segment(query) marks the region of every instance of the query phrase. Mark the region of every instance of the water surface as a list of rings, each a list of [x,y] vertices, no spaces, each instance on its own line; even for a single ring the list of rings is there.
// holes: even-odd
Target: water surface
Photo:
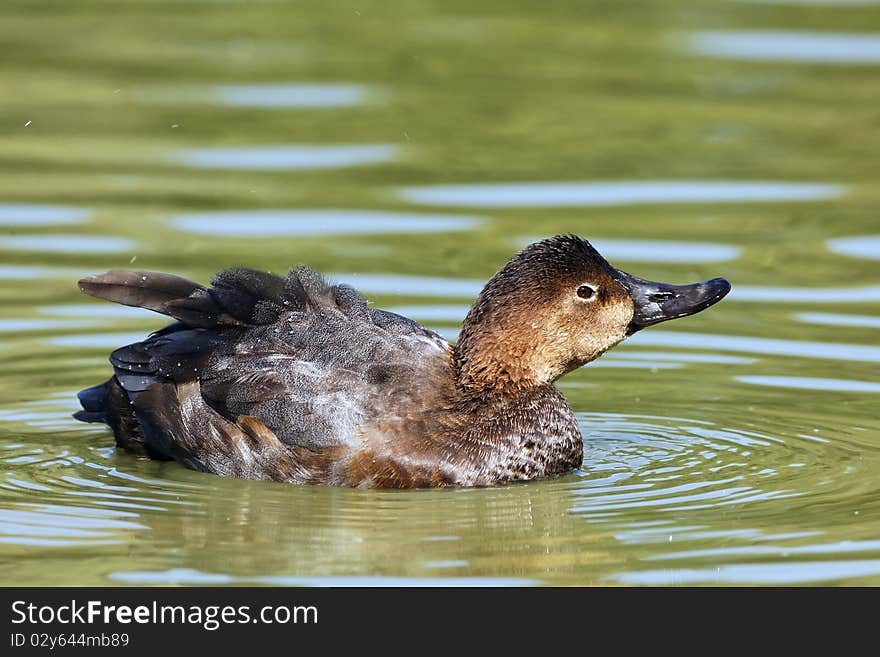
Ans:
[[[230,212],[203,213],[180,216],[173,219],[171,225],[184,231],[202,234],[243,238],[379,233],[412,233],[451,232],[476,228],[483,221],[478,217],[465,216],[336,209],[302,209],[298,210],[257,210]]]
[[[674,180],[591,182],[565,182],[545,183],[527,182],[415,187],[401,189],[400,196],[413,203],[432,205],[499,208],[520,207],[576,207],[680,203],[728,203],[784,201],[806,201],[834,198],[844,191],[840,185],[755,181]]]
[[[0,207],[0,226],[34,226],[78,224],[84,222],[91,213],[88,209],[49,205],[27,204],[16,204],[2,203]]]
[[[396,155],[396,146],[381,144],[355,145],[334,145],[300,145],[252,146],[190,149],[174,155],[173,159],[188,167],[209,169],[248,170],[292,170],[329,169],[376,164],[390,160]]]
[[[786,61],[819,64],[880,64],[880,36],[868,33],[797,32],[775,31],[715,32],[700,32],[693,37],[693,47],[698,53],[725,58]]]
[[[314,0],[295,3],[114,3],[111,30],[104,0],[35,4],[12,0],[0,5],[0,36],[4,53],[0,144],[0,583],[107,585],[255,584],[262,585],[880,585],[880,312],[877,58],[880,15],[868,0],[699,1],[637,3],[564,0],[556,3],[367,1],[348,13]],[[205,282],[222,266],[237,265],[281,272],[303,262],[360,288],[375,305],[414,317],[452,340],[480,287],[524,241],[566,231],[583,235],[633,274],[677,284],[725,275],[735,286],[730,298],[704,314],[643,332],[560,382],[584,433],[584,468],[564,478],[485,490],[391,491],[342,490],[222,479],[117,452],[106,429],[75,422],[76,392],[109,376],[108,352],[163,326],[161,317],[84,298],[75,283],[84,274],[123,268],[169,271]]]
[[[288,108],[334,108],[355,106],[366,102],[369,96],[369,91],[364,85],[348,84],[291,84],[231,85],[219,86],[213,90],[221,103],[233,107]]]

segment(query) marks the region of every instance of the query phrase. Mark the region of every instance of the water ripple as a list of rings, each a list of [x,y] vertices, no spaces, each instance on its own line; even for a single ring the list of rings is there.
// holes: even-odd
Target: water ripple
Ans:
[[[797,314],[795,318],[802,322],[835,326],[853,327],[880,328],[880,317],[872,316],[828,313],[811,312]]]
[[[20,235],[0,237],[0,248],[11,250],[32,251],[51,253],[89,253],[94,254],[132,251],[136,249],[136,242],[126,238],[103,235],[53,235]]]
[[[750,384],[766,386],[799,389],[833,391],[866,392],[875,393],[880,391],[880,383],[864,381],[808,377],[776,376],[737,376],[736,380]]]
[[[473,229],[484,223],[480,217],[340,209],[300,209],[296,210],[256,210],[203,213],[180,216],[172,220],[172,226],[184,231],[215,236],[254,238],[345,234],[453,232]]]
[[[736,259],[743,249],[734,245],[692,241],[640,240],[600,238],[589,238],[590,243],[607,259],[631,262],[678,263],[700,263],[721,262]],[[540,238],[524,238],[516,241],[523,248]]]
[[[398,147],[388,144],[338,145],[245,146],[238,147],[192,149],[175,154],[171,159],[187,167],[206,169],[249,170],[308,170],[329,169],[368,165],[392,161],[398,154]]]
[[[877,260],[880,259],[880,236],[876,235],[864,236],[830,239],[826,242],[827,246],[832,252],[852,257]]]
[[[704,334],[698,333],[656,330],[640,332],[629,338],[630,343],[640,345],[729,351],[819,359],[870,362],[880,362],[880,347],[841,343],[802,341],[741,336]]]
[[[728,32],[708,31],[695,34],[691,39],[691,46],[695,52],[716,57],[735,59],[781,61],[820,64],[880,64],[880,36],[868,33],[803,32],[789,31],[734,31]]]
[[[763,584],[774,585],[815,583],[866,577],[880,575],[880,559],[872,560],[849,561],[845,560],[786,563],[742,564],[725,565],[704,569],[673,569],[629,572],[609,577],[609,580],[625,584],[659,586],[691,584]]]
[[[530,182],[451,185],[401,188],[398,194],[408,202],[429,205],[503,208],[605,206],[674,203],[729,203],[787,201],[813,201],[834,198],[844,194],[844,186],[833,184],[754,181],[685,180],[656,180],[651,181],[575,182]]]
[[[287,108],[307,109],[351,107],[365,103],[370,97],[369,88],[359,84],[322,83],[289,83],[283,84],[222,85],[214,87],[211,91],[222,104],[232,107]]]
[[[22,204],[8,204],[2,203],[0,207],[0,226],[40,226],[80,224],[86,221],[91,214],[91,210],[65,206]]]
[[[193,586],[246,584],[291,587],[403,587],[496,587],[529,586],[537,584],[534,580],[511,578],[452,577],[440,579],[412,577],[367,577],[299,576],[283,575],[245,578],[216,573],[207,573],[192,569],[175,569],[167,571],[133,571],[113,573],[108,577],[112,580],[132,585],[188,585]]]

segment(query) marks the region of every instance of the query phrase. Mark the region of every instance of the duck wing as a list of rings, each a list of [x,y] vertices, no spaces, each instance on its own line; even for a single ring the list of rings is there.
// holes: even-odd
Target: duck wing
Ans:
[[[127,393],[142,424],[149,421],[151,450],[182,460],[173,447],[175,432],[180,434],[185,413],[172,422],[162,404],[178,404],[189,409],[202,408],[201,416],[215,414],[217,426],[250,417],[285,445],[313,450],[356,444],[360,439],[359,428],[384,413],[395,412],[387,406],[394,395],[413,396],[420,375],[436,371],[448,362],[448,344],[438,335],[399,315],[369,308],[366,301],[350,286],[328,284],[315,271],[301,267],[282,277],[246,269],[227,269],[215,275],[210,288],[177,277],[149,272],[112,272],[80,282],[81,289],[88,294],[123,304],[149,308],[179,320],[141,342],[117,349],[111,357],[118,383]]]

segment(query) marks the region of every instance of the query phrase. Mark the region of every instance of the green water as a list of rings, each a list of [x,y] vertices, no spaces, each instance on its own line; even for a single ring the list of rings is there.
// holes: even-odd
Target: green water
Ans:
[[[0,17],[0,583],[8,585],[185,583],[343,584],[880,584],[880,170],[880,5],[717,2],[362,0],[358,2],[3,0]],[[329,489],[226,480],[115,452],[108,431],[72,421],[76,391],[106,378],[108,351],[163,325],[161,318],[116,311],[78,295],[78,275],[128,267],[169,271],[204,280],[220,267],[236,264],[280,271],[301,262],[356,282],[377,306],[399,309],[452,336],[476,288],[530,238],[570,231],[594,240],[618,266],[647,278],[683,283],[723,274],[734,284],[732,297],[700,316],[653,328],[560,382],[581,422],[586,447],[584,470],[560,479],[485,490],[390,492]],[[610,187],[463,188],[459,184],[619,183]],[[250,214],[335,208],[334,214]]]

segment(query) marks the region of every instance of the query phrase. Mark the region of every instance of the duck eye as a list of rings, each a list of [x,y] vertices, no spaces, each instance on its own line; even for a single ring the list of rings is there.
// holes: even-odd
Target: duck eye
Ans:
[[[592,299],[597,291],[594,288],[588,285],[581,285],[577,290],[577,296],[582,299],[587,300]]]

